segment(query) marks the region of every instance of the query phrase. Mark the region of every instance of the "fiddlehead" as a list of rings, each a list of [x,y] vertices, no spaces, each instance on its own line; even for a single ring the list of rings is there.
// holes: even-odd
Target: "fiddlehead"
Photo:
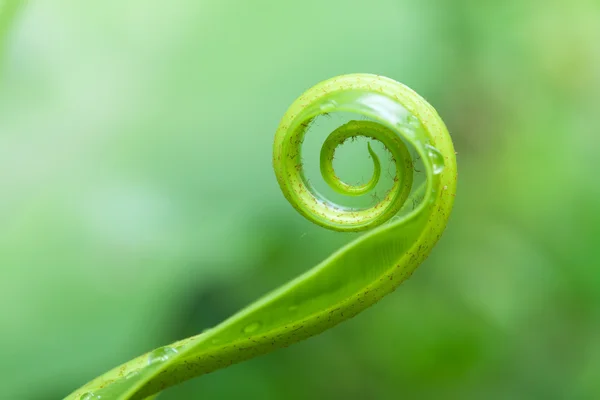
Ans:
[[[300,123],[297,128],[288,129],[283,125],[276,138],[274,156],[274,165],[278,180],[284,194],[296,209],[308,219],[321,226],[338,231],[357,231],[366,230],[379,225],[398,213],[409,194],[412,186],[412,163],[408,149],[402,140],[393,130],[376,122],[360,120],[348,122],[332,132],[324,142],[320,155],[320,168],[323,178],[333,189],[342,194],[355,196],[364,194],[375,188],[381,174],[380,160],[369,144],[368,150],[373,160],[374,170],[372,178],[365,184],[353,186],[346,183],[336,176],[333,166],[333,159],[336,148],[349,139],[361,136],[378,140],[389,150],[396,167],[396,174],[392,187],[384,199],[368,209],[353,209],[334,204],[324,198],[308,183],[303,174],[300,148],[308,123]]]
[[[284,195],[300,214],[319,225],[338,231],[371,230],[345,246],[311,270],[267,295],[209,331],[156,350],[131,361],[94,380],[70,395],[67,399],[118,399],[143,398],[184,380],[260,355],[319,333],[354,315],[373,304],[404,281],[427,256],[445,228],[453,204],[456,186],[456,164],[453,146],[445,126],[433,108],[412,90],[388,78],[364,74],[354,74],[333,78],[310,89],[294,102],[283,118],[275,136],[273,162],[277,178]],[[321,149],[320,165],[323,178],[335,190],[343,194],[358,195],[373,189],[382,173],[378,156],[368,147],[374,163],[374,176],[365,184],[354,186],[344,183],[336,176],[332,162],[335,149],[347,139],[358,136],[365,136],[379,141],[390,151],[396,170],[391,189],[384,198],[372,207],[357,209],[340,206],[323,198],[304,176],[301,145],[311,123],[317,116],[336,112],[350,112],[370,119],[349,122],[334,130],[327,138]],[[414,192],[423,199],[409,212],[395,219],[411,192],[413,164],[406,144],[411,146],[422,160],[428,179]]]

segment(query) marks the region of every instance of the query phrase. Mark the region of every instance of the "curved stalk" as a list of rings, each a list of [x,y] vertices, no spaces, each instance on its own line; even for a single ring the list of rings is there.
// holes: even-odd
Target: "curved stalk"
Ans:
[[[203,333],[158,349],[132,360],[93,380],[70,395],[66,399],[142,399],[180,382],[266,353],[320,333],[353,316],[372,305],[407,279],[429,254],[445,228],[452,208],[456,189],[457,169],[452,141],[444,124],[431,105],[409,88],[388,78],[366,74],[354,74],[336,77],[323,82],[310,89],[295,101],[284,116],[275,135],[273,161],[276,176],[285,197],[300,214],[320,226],[338,231],[369,231],[340,249],[312,269],[255,302],[217,326]],[[349,138],[364,136],[381,142],[391,152],[396,171],[391,189],[381,201],[367,209],[354,209],[335,204],[322,197],[306,179],[303,170],[301,145],[314,117],[335,112],[349,112],[369,119],[348,122],[330,134],[323,145],[320,161],[324,180],[340,193],[359,195],[373,189],[380,176],[380,161],[369,146],[374,164],[374,176],[364,185],[352,186],[341,181],[335,174],[332,161],[335,149]],[[421,159],[428,179],[415,193],[423,199],[411,211],[398,216],[399,211],[408,209],[406,205],[413,182],[413,165],[407,145],[412,147]]]

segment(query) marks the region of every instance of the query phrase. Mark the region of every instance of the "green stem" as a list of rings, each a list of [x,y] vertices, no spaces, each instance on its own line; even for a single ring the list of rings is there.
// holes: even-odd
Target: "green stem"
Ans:
[[[273,163],[277,179],[284,195],[298,212],[318,225],[338,231],[369,231],[344,247],[307,272],[255,302],[217,326],[201,334],[158,349],[134,359],[90,382],[70,395],[66,399],[141,399],[188,379],[261,355],[320,333],[353,316],[372,305],[407,279],[429,254],[445,228],[454,201],[457,175],[455,154],[450,137],[440,117],[426,101],[409,88],[388,78],[365,74],[353,74],[334,78],[321,83],[310,89],[294,102],[283,118],[275,135]],[[349,186],[334,175],[332,162],[335,149],[347,139],[357,136],[365,136],[382,142],[391,153],[396,167],[392,188],[380,202],[366,209],[352,209],[335,204],[321,197],[304,176],[301,145],[314,118],[334,112],[348,112],[366,117],[370,120],[351,121],[332,132],[326,140],[321,152],[321,171],[325,180],[338,192],[353,195],[361,194],[373,188],[379,179],[380,169],[379,160],[369,147],[374,163],[374,175],[366,185]],[[412,185],[413,164],[406,144],[413,148],[422,160],[428,179],[413,195],[422,196],[422,200],[406,214],[398,213],[409,209],[406,204]]]

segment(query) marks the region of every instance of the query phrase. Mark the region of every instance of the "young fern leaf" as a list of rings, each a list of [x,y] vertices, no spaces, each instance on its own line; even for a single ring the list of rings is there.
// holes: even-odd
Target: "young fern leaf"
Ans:
[[[217,326],[203,333],[158,349],[132,360],[93,380],[67,397],[67,399],[143,399],[179,382],[261,355],[320,333],[353,316],[376,302],[406,280],[428,255],[444,230],[454,201],[457,175],[455,152],[445,125],[431,105],[409,88],[388,78],[366,74],[352,74],[332,78],[311,88],[295,101],[284,116],[275,135],[273,163],[277,179],[284,195],[299,213],[320,226],[338,231],[369,231],[340,249],[309,271],[255,302]],[[348,138],[363,136],[380,141],[391,152],[396,169],[391,190],[377,204],[365,209],[344,208],[321,197],[304,176],[301,158],[301,144],[314,118],[335,112],[348,112],[368,118],[348,122],[330,134],[323,145],[320,159],[323,178],[335,191],[350,195],[358,195],[373,189],[379,178],[381,170],[378,157],[368,146],[374,165],[374,175],[366,184],[354,186],[342,182],[334,173],[332,162],[335,149]],[[405,142],[417,152],[427,175],[427,181],[411,195],[421,201],[407,201],[412,187],[414,166]],[[394,218],[401,211],[408,211]]]

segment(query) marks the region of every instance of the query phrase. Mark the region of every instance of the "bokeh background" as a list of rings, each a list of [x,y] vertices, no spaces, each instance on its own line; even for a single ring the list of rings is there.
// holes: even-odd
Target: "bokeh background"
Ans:
[[[408,282],[371,309],[328,332],[294,346],[196,379],[165,392],[160,399],[595,399],[600,398],[600,4],[597,0],[484,2],[479,0],[255,1],[84,1],[27,2],[1,18],[2,46],[0,84],[0,398],[30,400],[59,399],[92,378],[141,353],[211,327],[261,295],[306,270],[353,237],[321,231],[299,216],[282,197],[271,168],[272,137],[282,115],[296,97],[318,81],[343,73],[368,72],[386,75],[409,85],[431,102],[447,123],[458,151],[459,189],[449,227],[434,252]],[[11,0],[0,4],[10,12]]]

